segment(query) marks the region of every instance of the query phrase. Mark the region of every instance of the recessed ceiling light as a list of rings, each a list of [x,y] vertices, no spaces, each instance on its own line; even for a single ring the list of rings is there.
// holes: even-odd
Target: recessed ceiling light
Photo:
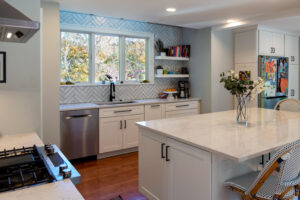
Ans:
[[[166,8],[166,11],[169,12],[176,12],[176,8]]]
[[[9,40],[12,36],[12,33],[10,32],[8,32],[6,36]]]
[[[226,23],[234,23],[238,21],[230,19],[226,21],[228,22]]]

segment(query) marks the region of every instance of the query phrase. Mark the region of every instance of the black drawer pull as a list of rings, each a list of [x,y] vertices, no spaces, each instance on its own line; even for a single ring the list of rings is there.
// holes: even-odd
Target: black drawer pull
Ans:
[[[121,111],[114,111],[114,113],[120,113],[127,112],[131,112],[133,110],[123,110]]]
[[[162,143],[161,146],[161,158],[165,158],[164,153],[164,149],[165,143]]]
[[[159,105],[151,105],[152,108],[159,107],[161,106]]]
[[[166,161],[169,162],[170,161],[168,153],[168,150],[170,146],[167,145],[166,148]]]
[[[182,107],[188,107],[190,105],[187,104],[185,105],[178,105],[176,106],[177,108]]]

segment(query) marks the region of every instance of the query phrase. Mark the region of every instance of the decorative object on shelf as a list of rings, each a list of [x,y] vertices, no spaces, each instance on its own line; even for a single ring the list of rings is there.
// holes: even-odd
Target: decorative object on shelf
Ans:
[[[177,90],[175,89],[167,89],[163,92],[166,94],[168,94],[167,99],[168,100],[174,100],[174,94],[177,94]]]
[[[0,83],[6,83],[6,52],[0,52]]]
[[[167,54],[168,56],[179,57],[189,58],[190,57],[190,53],[191,45],[179,45],[177,46],[169,47]]]
[[[160,65],[156,67],[156,73],[159,74],[163,74],[163,67]]]
[[[189,74],[188,68],[186,67],[182,67],[181,70],[181,74]]]
[[[167,70],[163,70],[163,74],[168,74],[168,71]]]
[[[224,83],[224,88],[231,92],[230,93],[236,97],[236,122],[239,124],[243,124],[247,126],[248,124],[248,115],[247,110],[248,102],[255,97],[255,95],[260,93],[268,88],[265,84],[265,80],[260,77],[255,81],[253,81],[249,79],[241,79],[238,74],[236,74],[234,70],[230,70],[225,74],[224,72],[220,74],[221,79],[219,83]]]
[[[166,56],[166,49],[164,49],[164,44],[163,43],[159,38],[155,43],[155,49],[160,56]]]

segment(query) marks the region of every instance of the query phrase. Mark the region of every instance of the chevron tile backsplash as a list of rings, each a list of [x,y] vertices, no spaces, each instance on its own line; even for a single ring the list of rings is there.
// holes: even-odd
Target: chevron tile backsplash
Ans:
[[[155,40],[160,39],[163,41],[165,46],[173,46],[182,44],[182,35],[183,33],[182,28],[136,21],[104,17],[87,14],[65,11],[60,11],[60,24],[77,25],[85,25],[90,27],[105,28],[130,31],[143,32],[149,32],[154,34]],[[88,85],[86,86],[60,86],[60,104],[94,102],[107,101],[109,97],[109,85]],[[116,98],[126,100],[156,98],[160,92],[168,88],[177,88],[178,79],[155,79],[155,84],[127,85],[116,85]],[[167,61],[155,60],[154,65],[155,66],[159,65],[168,66],[167,68],[178,68],[183,66],[184,62],[176,61]]]

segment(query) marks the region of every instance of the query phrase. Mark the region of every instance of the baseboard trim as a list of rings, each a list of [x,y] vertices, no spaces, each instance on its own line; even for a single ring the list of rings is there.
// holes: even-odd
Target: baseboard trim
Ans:
[[[110,152],[99,154],[97,155],[97,159],[101,159],[110,157],[124,154],[133,152],[137,152],[138,151],[138,147],[134,147],[132,148],[121,150]]]

